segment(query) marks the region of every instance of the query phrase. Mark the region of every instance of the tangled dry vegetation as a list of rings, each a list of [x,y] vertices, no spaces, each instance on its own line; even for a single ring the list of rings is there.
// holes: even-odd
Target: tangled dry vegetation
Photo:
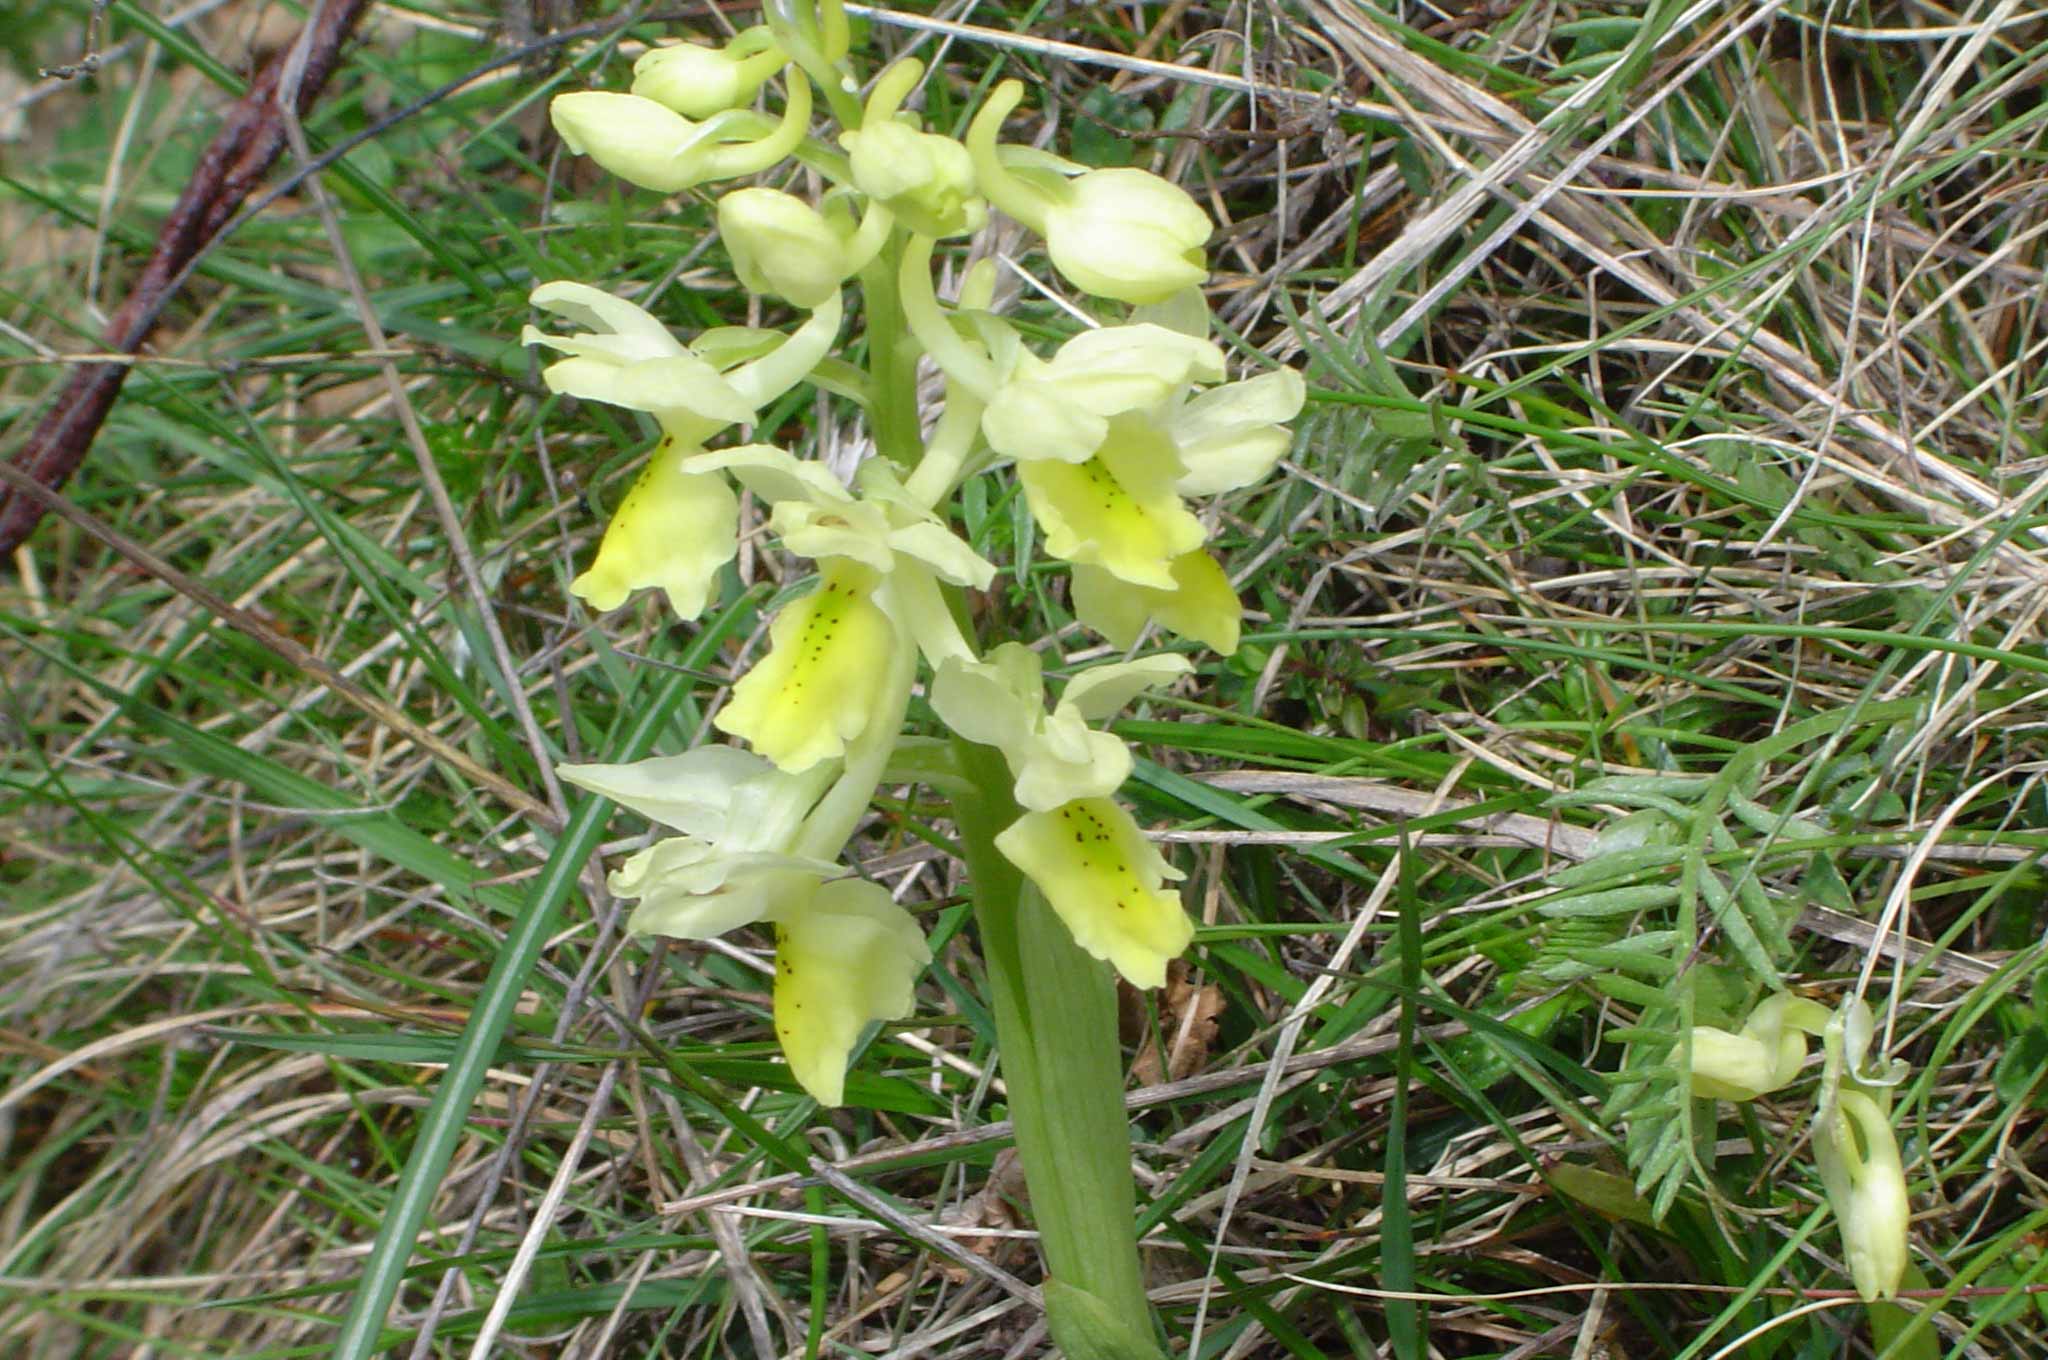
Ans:
[[[1051,143],[1103,164],[1130,157],[1186,184],[1220,220],[1212,302],[1233,339],[1305,367],[1315,396],[1284,478],[1227,506],[1251,645],[1125,734],[1149,743],[1134,796],[1189,875],[1199,944],[1159,998],[1129,997],[1130,1099],[1154,1294],[1177,1346],[1207,1356],[2015,1356],[2048,1353],[2044,917],[2048,457],[2042,452],[2047,20],[2015,3],[1365,4],[1336,0],[1000,7],[873,15],[872,43],[943,64],[933,117],[995,64],[1035,82]],[[635,645],[597,652],[563,590],[646,441],[597,410],[551,412],[514,340],[536,278],[631,276],[683,327],[747,315],[694,199],[555,194],[570,173],[539,112],[559,83],[615,83],[636,43],[720,20],[551,28],[464,5],[381,8],[306,127],[322,147],[373,130],[340,171],[297,186],[217,249],[188,285],[69,493],[86,519],[48,523],[0,576],[0,1350],[24,1357],[323,1354],[404,1169],[421,1110],[563,820],[551,759],[594,754],[677,667],[701,676],[669,743],[686,745],[755,632],[762,589],[698,632],[648,611]],[[393,1355],[1043,1354],[1031,1250],[941,802],[914,788],[871,831],[871,872],[908,890],[942,943],[913,1020],[874,1041],[839,1112],[821,1116],[772,1058],[760,948],[625,942],[597,863],[526,989],[389,1322]],[[1605,853],[1615,776],[1653,777],[1708,836],[1717,881],[1763,889],[1766,949],[1797,990],[1831,1004],[1861,987],[1912,1075],[1897,1116],[1915,1213],[1907,1306],[1867,1309],[1850,1294],[1804,1142],[1810,1091],[1701,1113],[1684,1165],[1635,1189],[1628,1116],[1609,1099],[1628,1030],[1740,1007],[1748,980],[1722,917],[1657,906],[1588,934],[1541,911],[1557,872]],[[117,5],[99,78],[19,85],[25,139],[1,147],[0,428],[13,448],[123,291],[236,75],[296,30],[282,8],[225,0],[161,21]],[[20,37],[32,62],[76,56],[86,5]],[[781,438],[855,439],[847,410],[788,411]],[[976,531],[998,562],[1029,552],[1000,505]],[[742,578],[776,586],[799,569],[749,551]],[[1709,808],[1701,778],[1742,772]]]

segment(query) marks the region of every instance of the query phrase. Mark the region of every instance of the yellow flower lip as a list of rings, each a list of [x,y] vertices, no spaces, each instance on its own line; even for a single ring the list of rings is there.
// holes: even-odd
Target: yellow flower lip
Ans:
[[[620,607],[637,588],[660,588],[677,617],[687,621],[701,616],[716,586],[718,571],[737,554],[738,500],[722,475],[691,472],[673,439],[664,439],[619,505],[607,527],[592,565],[571,583],[570,592],[601,613]]]
[[[881,707],[890,651],[896,644],[895,628],[872,597],[881,575],[869,567],[843,558],[827,562],[819,589],[782,609],[770,627],[770,651],[734,687],[732,698],[713,720],[718,729],[742,738],[782,769],[796,773],[838,756],[865,730]]]
[[[777,1039],[799,1083],[822,1104],[835,1107],[843,1101],[846,1062],[863,1029],[871,1022],[899,1019],[913,1011],[915,978],[932,956],[915,919],[878,885],[854,879],[841,879],[821,884],[808,899],[778,914],[774,1012]]]
[[[1179,631],[1216,637],[1235,647],[1237,611],[1228,589],[1191,557],[1207,536],[1180,498],[1249,486],[1269,473],[1292,441],[1285,422],[1299,412],[1307,394],[1301,375],[1285,368],[1189,395],[1197,384],[1221,382],[1226,372],[1222,350],[1205,339],[1149,321],[1087,331],[1063,344],[1050,361],[1019,351],[980,417],[990,448],[1017,462],[1019,479],[1051,554],[1075,565],[1100,567],[1129,586],[1157,592],[1157,613],[1178,613],[1190,626]],[[1117,616],[1119,630],[1134,632],[1154,609],[1122,605],[1102,611]]]
[[[1127,811],[1108,798],[1083,798],[1065,804],[1049,812],[1029,812],[996,838],[997,848],[1031,878],[1083,951],[1112,964],[1134,987],[1163,986],[1167,961],[1185,951],[1194,931],[1176,893],[1163,888],[1164,881],[1181,877],[1148,841]]]
[[[1161,590],[1173,590],[1172,560],[1201,547],[1207,532],[1172,489],[1177,464],[1165,437],[1134,418],[1119,418],[1098,455],[1078,465],[1054,461],[1020,463],[1017,474],[1035,519],[1046,533],[1046,551],[1061,560],[1098,566],[1130,584]]]
[[[1220,565],[1208,552],[1198,549],[1173,558],[1169,565],[1173,583],[1171,590],[1131,584],[1098,565],[1076,564],[1072,574],[1072,596],[1076,614],[1083,624],[1123,650],[1135,646],[1147,622],[1155,622],[1173,634],[1198,641],[1224,656],[1233,655],[1238,649],[1243,609],[1236,592]]]

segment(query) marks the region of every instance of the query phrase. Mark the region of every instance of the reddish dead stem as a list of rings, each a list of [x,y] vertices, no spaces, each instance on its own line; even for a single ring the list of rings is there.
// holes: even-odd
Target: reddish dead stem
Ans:
[[[134,355],[152,333],[184,269],[213,240],[266,173],[286,142],[278,91],[294,50],[287,46],[270,59],[228,113],[160,230],[154,249],[129,294],[103,333],[105,350]],[[132,365],[108,360],[79,366],[12,462],[54,492],[79,468],[119,393]],[[366,0],[324,0],[315,16],[295,102],[300,117],[310,108],[338,63],[340,52],[366,5]],[[25,495],[0,493],[0,553],[8,553],[25,541],[43,517],[44,507]]]

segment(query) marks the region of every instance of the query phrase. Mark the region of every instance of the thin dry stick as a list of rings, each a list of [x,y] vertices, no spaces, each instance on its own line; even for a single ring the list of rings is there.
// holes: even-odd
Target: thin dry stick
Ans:
[[[1038,1309],[1043,1306],[1039,1291],[990,1261],[968,1250],[950,1237],[916,1221],[880,1195],[857,1182],[829,1163],[813,1158],[812,1167],[818,1179],[848,1200],[927,1248],[991,1282],[1013,1297]]]

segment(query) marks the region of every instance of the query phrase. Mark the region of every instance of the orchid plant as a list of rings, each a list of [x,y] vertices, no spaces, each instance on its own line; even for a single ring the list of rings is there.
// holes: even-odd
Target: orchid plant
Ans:
[[[1266,478],[1287,448],[1306,386],[1285,367],[1233,380],[1202,301],[1209,216],[1183,189],[1140,169],[1089,169],[1002,137],[1024,87],[996,84],[958,141],[926,127],[911,107],[927,73],[907,58],[876,74],[864,100],[841,4],[782,1],[724,46],[659,46],[636,62],[632,91],[559,94],[550,115],[566,146],[641,189],[672,195],[779,170],[778,186],[727,186],[717,200],[716,225],[739,284],[804,316],[781,333],[712,330],[685,343],[636,303],[580,281],[543,283],[531,302],[559,321],[524,338],[559,355],[542,373],[549,390],[647,414],[660,438],[571,593],[600,613],[654,590],[680,621],[699,619],[717,599],[740,538],[742,488],[766,511],[766,532],[788,553],[814,563],[816,586],[774,615],[765,652],[736,681],[713,726],[731,742],[627,765],[565,765],[562,777],[673,830],[613,870],[611,891],[635,902],[631,931],[689,940],[763,926],[775,940],[774,1029],[797,1083],[824,1105],[841,1103],[848,1062],[873,1024],[907,1018],[930,950],[914,915],[850,864],[847,851],[878,790],[924,780],[952,799],[976,906],[1006,1084],[1046,1255],[1048,1322],[1068,1355],[1158,1355],[1137,1263],[1112,976],[1154,988],[1193,936],[1168,863],[1116,795],[1133,759],[1101,722],[1144,695],[1181,683],[1192,667],[1183,653],[1148,653],[1072,672],[1048,706],[1044,640],[977,636],[966,596],[989,589],[1002,570],[962,536],[961,494],[979,479],[1015,479],[1050,556],[1069,567],[1078,620],[1126,654],[1161,634],[1230,654],[1238,644],[1242,606],[1210,544],[1204,500]],[[1001,212],[1040,237],[1056,277],[1095,303],[1090,327],[1045,355],[995,309],[992,261],[965,269],[949,306],[933,283],[936,243],[981,234]],[[807,380],[860,403],[873,450],[847,482],[814,457],[763,442],[711,446]],[[949,743],[936,746],[905,724],[920,686]],[[935,369],[941,395],[929,410],[918,399],[919,362]],[[865,344],[840,344],[851,289]]]

